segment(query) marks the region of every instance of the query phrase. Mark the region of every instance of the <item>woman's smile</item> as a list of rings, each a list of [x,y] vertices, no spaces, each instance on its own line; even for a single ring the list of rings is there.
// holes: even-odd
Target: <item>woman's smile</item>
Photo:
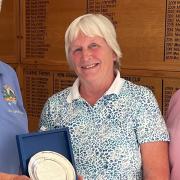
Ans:
[[[100,63],[92,63],[94,64],[86,65],[81,66],[82,69],[92,69],[96,68],[99,64]]]

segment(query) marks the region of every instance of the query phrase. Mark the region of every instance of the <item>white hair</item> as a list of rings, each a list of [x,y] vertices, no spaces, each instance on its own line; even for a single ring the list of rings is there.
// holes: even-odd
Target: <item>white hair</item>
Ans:
[[[0,12],[1,10],[2,4],[2,0],[0,0]]]
[[[106,17],[100,14],[85,14],[75,19],[69,26],[66,31],[65,36],[65,47],[66,57],[69,64],[71,65],[71,60],[69,56],[69,52],[70,46],[73,40],[78,36],[79,32],[81,32],[90,37],[97,36],[104,38],[107,43],[112,50],[113,50],[117,57],[114,66],[115,68],[119,68],[120,63],[120,59],[122,55],[119,45],[117,41],[116,32],[114,27],[110,20]]]

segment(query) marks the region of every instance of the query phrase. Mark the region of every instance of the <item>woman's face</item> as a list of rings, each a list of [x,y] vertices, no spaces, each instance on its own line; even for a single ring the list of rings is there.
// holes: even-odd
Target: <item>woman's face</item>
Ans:
[[[113,71],[114,62],[116,58],[116,56],[112,49],[109,47],[104,39],[98,36],[91,37],[87,36],[82,33],[80,33],[75,40],[71,44],[69,53],[71,61],[72,66],[75,72],[78,76],[79,77],[81,82],[85,81],[86,82],[95,82],[99,80],[101,81],[106,80],[108,80],[108,78],[112,78],[114,70]]]

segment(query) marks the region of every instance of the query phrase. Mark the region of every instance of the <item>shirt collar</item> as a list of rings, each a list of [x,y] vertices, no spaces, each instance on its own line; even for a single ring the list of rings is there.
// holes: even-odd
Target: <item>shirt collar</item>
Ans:
[[[124,79],[120,77],[120,73],[117,69],[116,73],[116,77],[109,89],[105,92],[105,95],[115,94],[118,95],[120,90],[121,89],[123,85],[125,80]],[[67,102],[70,103],[74,100],[77,99],[79,99],[81,96],[79,92],[79,78],[77,78],[70,90],[70,92],[67,98]]]
[[[77,99],[79,99],[81,97],[79,91],[79,78],[77,78],[74,83],[72,87],[70,88],[70,92],[67,98],[67,102],[70,103],[74,100]]]

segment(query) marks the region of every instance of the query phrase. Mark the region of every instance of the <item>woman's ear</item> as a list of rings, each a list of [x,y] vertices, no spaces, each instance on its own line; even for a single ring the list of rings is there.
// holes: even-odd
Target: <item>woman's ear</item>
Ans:
[[[113,52],[113,61],[115,62],[117,59],[117,54],[116,56],[115,52]]]

